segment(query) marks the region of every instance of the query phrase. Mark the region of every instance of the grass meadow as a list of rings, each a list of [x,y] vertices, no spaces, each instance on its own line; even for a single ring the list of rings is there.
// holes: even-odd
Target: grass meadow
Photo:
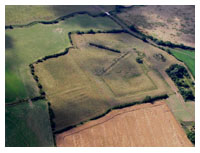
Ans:
[[[25,147],[31,146],[29,147],[40,146],[54,146],[53,136],[52,133],[51,128],[48,111],[48,107],[46,101],[41,100],[31,103],[32,102],[27,102],[12,106],[6,106],[5,113],[5,126],[6,132],[5,143],[7,147],[11,146],[13,147],[14,146],[18,147],[20,146]]]
[[[170,49],[172,54],[178,59],[184,62],[192,74],[194,78],[195,76],[195,51],[182,50],[178,49]]]

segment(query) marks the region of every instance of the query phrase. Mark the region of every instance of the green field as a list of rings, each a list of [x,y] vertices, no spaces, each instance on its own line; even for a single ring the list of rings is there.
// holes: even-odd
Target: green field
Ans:
[[[39,5],[34,6],[28,5],[8,5],[5,7],[5,11],[6,17],[5,15],[6,21],[6,25],[29,24],[28,23],[35,21],[47,21],[56,19],[62,16],[68,15],[75,12],[82,12],[82,11],[91,13],[93,15],[97,15],[101,13],[102,13],[102,11],[94,6],[82,5],[76,6],[72,5],[64,6],[52,5],[54,6],[49,5],[45,5],[37,6]],[[116,8],[112,5],[109,6],[102,6],[106,11],[110,11]]]
[[[48,111],[48,107],[46,101],[41,100],[31,103],[29,102],[23,103],[16,105],[10,106],[6,106],[5,113],[5,127],[6,131],[5,144],[6,147],[13,146],[11,147],[17,146],[15,147],[23,146],[21,147],[28,146],[38,146],[54,146],[54,143],[51,128]]]
[[[177,95],[171,95],[166,101],[168,105],[173,113],[176,119],[181,122],[184,121],[194,121],[195,111],[195,103],[193,102],[186,102],[185,104],[185,108],[183,105],[180,100],[175,96]]]
[[[178,59],[184,62],[189,69],[193,76],[194,78],[195,76],[195,51],[191,51],[178,49],[170,49],[171,53]]]
[[[47,25],[41,24],[37,24],[33,26],[24,28],[16,28],[12,30],[6,30],[5,34],[6,34],[6,67],[6,102],[11,102],[16,101],[22,98],[33,97],[38,96],[39,92],[35,82],[31,75],[30,70],[28,65],[36,60],[45,56],[61,52],[66,48],[71,46],[70,41],[68,37],[68,33],[72,31],[78,31],[76,30],[85,31],[89,31],[90,29],[99,30],[104,30],[119,29],[121,28],[110,19],[106,17],[96,17],[96,18],[86,15],[77,15],[77,16],[69,18],[57,24]]]

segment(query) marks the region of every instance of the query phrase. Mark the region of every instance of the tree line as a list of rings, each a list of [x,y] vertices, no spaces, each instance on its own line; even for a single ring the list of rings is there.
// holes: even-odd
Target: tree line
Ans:
[[[181,65],[175,64],[171,65],[167,70],[166,68],[166,72],[175,83],[177,86],[179,90],[185,101],[192,100],[192,102],[195,98],[195,97],[187,82],[186,83],[185,79],[191,79],[191,78],[185,67]]]

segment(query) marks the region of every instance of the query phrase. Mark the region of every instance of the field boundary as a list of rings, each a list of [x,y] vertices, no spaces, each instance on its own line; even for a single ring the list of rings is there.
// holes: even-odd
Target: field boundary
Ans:
[[[27,101],[27,104],[30,99],[32,102],[36,102],[34,101],[45,99],[45,97],[41,95],[36,97],[31,98],[27,98],[23,99],[13,102],[5,103],[6,106],[12,106],[22,103],[26,103]]]
[[[95,117],[85,121],[79,123],[74,125],[69,126],[63,129],[55,131],[52,133],[56,134],[63,133],[61,132],[67,131],[73,128],[86,123],[90,121],[98,119],[106,115],[113,110],[115,110],[122,109],[127,107],[136,105],[140,104],[151,103],[153,104],[155,101],[160,100],[167,99],[168,97],[168,95],[166,94],[162,95],[153,97],[148,96],[141,101],[137,101],[129,103],[122,104],[115,106],[111,108],[110,108],[103,113]],[[148,97],[150,98],[147,98]]]
[[[96,15],[91,14],[90,12],[84,11],[79,11],[81,12],[77,12],[71,13],[67,15],[62,16],[50,21],[42,21],[44,20],[38,21],[34,21],[27,24],[23,24],[11,25],[7,25],[5,26],[5,30],[9,29],[22,28],[28,27],[38,24],[58,24],[59,22],[75,16],[78,15],[88,15],[92,17],[104,17],[107,15],[104,13],[103,12]]]

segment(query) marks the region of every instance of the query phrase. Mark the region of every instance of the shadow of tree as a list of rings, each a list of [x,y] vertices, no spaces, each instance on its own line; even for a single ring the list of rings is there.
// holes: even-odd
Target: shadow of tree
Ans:
[[[53,7],[52,5],[52,10],[53,10],[56,16],[63,16],[68,15],[72,13],[86,11],[91,13],[92,14],[96,15],[100,13],[100,11],[96,9],[94,5],[54,5]]]
[[[5,36],[5,49],[9,49],[13,48],[13,40],[10,36],[6,35]]]

